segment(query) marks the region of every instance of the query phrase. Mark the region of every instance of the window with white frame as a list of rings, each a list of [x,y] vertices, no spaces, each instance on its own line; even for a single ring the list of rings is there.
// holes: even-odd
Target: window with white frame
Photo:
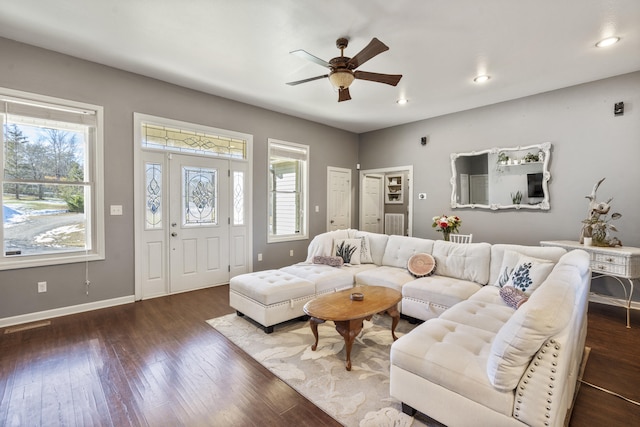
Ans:
[[[308,171],[309,147],[304,145],[269,139],[268,144],[269,172],[268,170],[269,194],[268,242],[273,242],[304,239],[308,238],[307,227],[308,183],[307,175]]]
[[[104,258],[104,224],[102,184],[102,107],[0,88],[0,122],[2,126],[0,159],[4,170],[0,178],[2,189],[2,226],[0,230],[3,249],[0,258],[0,269],[6,269],[58,264]]]

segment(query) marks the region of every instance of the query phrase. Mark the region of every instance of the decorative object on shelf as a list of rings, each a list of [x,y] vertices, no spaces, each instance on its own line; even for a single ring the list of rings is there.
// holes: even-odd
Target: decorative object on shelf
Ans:
[[[518,190],[515,194],[511,192],[511,196],[513,204],[519,205],[521,203],[523,196],[522,192]]]
[[[432,228],[434,228],[439,232],[443,233],[444,240],[449,241],[449,237],[451,233],[457,233],[458,229],[461,225],[462,221],[458,216],[450,216],[442,215],[433,217],[433,221]]]
[[[591,238],[591,244],[594,246],[608,246],[613,247],[618,246],[622,246],[622,242],[616,237],[609,237],[610,231],[618,232],[617,228],[610,221],[619,219],[622,215],[619,213],[612,213],[609,217],[608,215],[611,208],[610,203],[614,198],[611,198],[605,202],[598,202],[596,199],[596,193],[599,187],[606,178],[603,178],[595,184],[590,195],[584,196],[590,201],[587,214],[587,218],[582,221],[583,226],[581,232],[579,240],[581,244],[585,244],[585,238]]]
[[[526,163],[533,162],[538,162],[540,161],[539,156],[539,154],[534,154],[530,152],[528,152],[524,158],[524,160]]]
[[[509,156],[504,153],[505,152],[500,152],[498,155],[498,159],[497,159],[500,164],[504,165],[508,164],[509,160]]]

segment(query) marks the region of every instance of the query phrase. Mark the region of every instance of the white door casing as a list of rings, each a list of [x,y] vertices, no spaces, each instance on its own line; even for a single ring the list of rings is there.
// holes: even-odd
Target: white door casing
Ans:
[[[365,223],[364,213],[367,209],[365,201],[365,178],[369,176],[380,175],[381,186],[379,191],[381,199],[379,206],[381,206],[380,220],[379,233],[382,233],[384,229],[383,219],[384,215],[384,191],[382,186],[384,183],[382,178],[386,174],[406,174],[406,184],[403,191],[407,201],[407,232],[408,236],[412,236],[413,226],[413,192],[412,188],[413,174],[413,165],[391,167],[376,169],[360,170],[360,201],[359,210],[360,214],[359,221],[359,228],[364,231]],[[372,218],[369,218],[369,225],[373,228],[373,224],[371,222]]]
[[[333,167],[327,167],[327,231],[331,231],[341,229],[346,229],[351,227],[351,208],[352,198],[351,177],[352,171],[349,169]]]
[[[252,136],[193,124],[134,113],[135,129],[134,168],[135,294],[136,300],[149,298],[225,283],[233,276],[252,271],[252,243],[251,239],[252,221]],[[141,122],[172,126],[178,129],[191,129],[212,134],[226,135],[246,141],[244,158],[226,158],[222,156],[179,154],[168,150],[142,149]],[[203,170],[216,170],[218,205],[217,225],[213,226],[190,224],[185,227],[181,212],[177,213],[176,208],[184,204],[180,194],[183,188],[182,169],[178,164],[194,166]]]

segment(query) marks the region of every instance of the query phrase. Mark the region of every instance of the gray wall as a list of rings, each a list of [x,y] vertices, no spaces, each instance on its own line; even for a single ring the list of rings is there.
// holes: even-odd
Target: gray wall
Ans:
[[[640,71],[629,74],[476,109],[381,130],[360,135],[360,150],[359,161],[364,169],[414,164],[414,179],[411,196],[414,202],[414,236],[437,239],[442,236],[431,228],[431,217],[441,214],[456,214],[464,220],[460,232],[474,234],[474,241],[536,245],[542,240],[577,240],[588,208],[586,197],[600,178],[607,177],[598,190],[598,199],[603,200],[613,197],[612,210],[623,215],[615,224],[620,231],[616,234],[625,245],[640,247]],[[514,147],[546,142],[552,143],[549,211],[494,211],[450,208],[451,184],[450,153],[478,150],[494,147]],[[614,102],[625,101],[624,116],[613,117]],[[606,284],[616,295],[621,289],[617,284]],[[427,192],[427,200],[416,200],[419,192]],[[429,136],[427,146],[420,145],[421,136]]]
[[[106,257],[104,261],[90,263],[91,295],[85,295],[83,264],[0,271],[0,318],[132,295],[134,291],[133,190],[133,112],[139,112],[252,134],[254,138],[254,199],[253,203],[254,229],[254,269],[266,269],[280,266],[305,259],[308,240],[273,244],[266,244],[267,218],[267,168],[266,147],[268,137],[309,145],[312,158],[310,169],[310,237],[326,230],[326,168],[330,166],[354,169],[353,183],[357,183],[355,167],[358,153],[358,136],[354,134],[226,99],[208,95],[145,77],[0,38],[0,86],[104,106],[106,239]],[[123,204],[124,216],[108,216],[108,207],[112,204]],[[48,293],[37,294],[37,281],[48,281]],[[357,192],[353,199],[353,218],[357,218]],[[263,262],[257,262],[257,253],[263,253]],[[317,205],[321,208],[319,214],[312,208]],[[294,257],[289,256],[289,249],[294,249]]]

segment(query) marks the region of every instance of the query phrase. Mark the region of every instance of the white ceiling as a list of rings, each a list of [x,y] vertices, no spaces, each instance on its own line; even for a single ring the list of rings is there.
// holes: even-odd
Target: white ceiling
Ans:
[[[486,105],[640,70],[640,1],[636,0],[349,0],[19,0],[0,0],[0,36],[257,106],[360,133]],[[352,100],[340,103],[327,78],[292,87],[284,83],[328,73],[327,69],[288,53],[299,48],[327,61],[340,54],[334,43],[341,36],[350,40],[345,56],[353,57],[375,36],[391,48],[366,63],[359,70],[404,75],[397,87],[357,79],[350,88]],[[612,34],[621,37],[621,42],[605,50],[593,46],[598,40]],[[486,73],[493,78],[483,86],[472,82],[473,76]],[[400,96],[410,99],[405,106],[395,104]]]

